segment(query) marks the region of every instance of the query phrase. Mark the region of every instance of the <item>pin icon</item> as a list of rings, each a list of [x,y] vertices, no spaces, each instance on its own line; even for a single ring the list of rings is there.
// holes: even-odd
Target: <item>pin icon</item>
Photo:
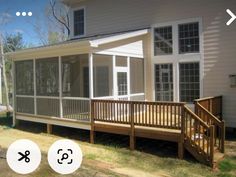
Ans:
[[[236,15],[229,9],[226,10],[226,11],[231,17],[231,19],[225,24],[228,26],[236,19]]]

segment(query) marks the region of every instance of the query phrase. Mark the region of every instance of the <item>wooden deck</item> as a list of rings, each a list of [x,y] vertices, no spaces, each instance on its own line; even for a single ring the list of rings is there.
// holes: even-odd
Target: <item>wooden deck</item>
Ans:
[[[91,128],[90,139],[91,143],[94,143],[95,137],[95,132],[105,132],[126,135],[130,137],[130,149],[135,149],[136,141],[136,137],[140,137],[163,140],[170,141],[178,143],[178,157],[182,159],[184,155],[184,149],[188,150],[195,158],[201,162],[212,166],[216,163],[214,157],[220,157],[219,152],[224,152],[224,122],[222,122],[215,116],[200,104],[196,100],[195,107],[195,113],[186,107],[185,103],[161,102],[137,102],[133,101],[99,100],[92,100],[91,105]],[[217,107],[220,99],[216,99],[218,103],[214,102]],[[222,111],[217,110],[217,114]]]
[[[219,118],[222,114],[222,97],[213,97],[195,101],[195,112],[192,112],[184,103],[164,102],[131,101],[115,100],[91,100],[90,109],[90,115],[87,111],[88,107],[80,111],[69,108],[64,118],[23,113],[16,112],[16,119],[37,122],[46,123],[48,132],[51,133],[51,125],[56,125],[65,126],[89,130],[90,132],[90,142],[94,143],[96,138],[95,137],[96,132],[102,132],[118,134],[129,136],[129,142],[131,151],[136,148],[136,137],[148,138],[176,142],[178,145],[178,157],[182,159],[184,156],[184,150],[189,151],[195,158],[201,162],[211,166],[215,165],[217,159],[223,155],[224,151],[225,126],[223,121]],[[82,114],[86,115],[84,119]]]

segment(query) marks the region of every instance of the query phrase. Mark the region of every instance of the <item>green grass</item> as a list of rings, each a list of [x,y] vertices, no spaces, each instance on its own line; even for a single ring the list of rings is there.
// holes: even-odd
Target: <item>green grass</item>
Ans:
[[[37,177],[42,176],[46,177],[53,176],[58,176],[50,168],[47,163],[46,157],[46,153],[51,144],[56,140],[67,137],[78,142],[82,149],[84,160],[83,165],[74,176],[95,176],[93,174],[109,176],[122,176],[129,173],[134,174],[134,176],[144,176],[144,174],[155,176],[191,177],[236,177],[236,141],[227,141],[226,146],[226,156],[224,160],[219,163],[219,169],[214,171],[209,167],[201,164],[193,160],[186,154],[184,160],[177,159],[177,150],[175,156],[169,155],[177,149],[174,147],[170,148],[168,144],[163,144],[163,142],[158,142],[155,146],[151,140],[145,141],[144,146],[154,149],[156,153],[153,154],[148,151],[142,152],[142,150],[130,151],[128,148],[128,137],[119,142],[117,139],[123,139],[123,137],[115,137],[108,135],[98,134],[96,138],[96,144],[90,144],[90,143],[78,140],[81,137],[85,137],[87,133],[87,137],[89,140],[89,132],[84,131],[82,132],[76,129],[68,129],[60,127],[54,127],[54,135],[49,135],[45,133],[42,133],[42,124],[37,124],[29,123],[25,125],[21,123],[19,129],[13,129],[8,126],[11,120],[0,116],[0,144],[3,148],[7,148],[8,144],[16,139],[24,138],[28,138],[38,143],[45,155],[40,168],[34,175]],[[8,174],[9,170],[5,164],[4,174]],[[56,133],[56,129],[62,132]]]

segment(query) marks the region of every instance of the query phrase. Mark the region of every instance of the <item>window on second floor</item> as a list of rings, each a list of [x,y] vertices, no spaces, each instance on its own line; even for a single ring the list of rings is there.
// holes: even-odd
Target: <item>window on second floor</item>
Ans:
[[[171,54],[173,53],[172,40],[172,27],[170,26],[166,27],[162,27],[156,28],[154,30],[154,55],[164,55]]]
[[[85,10],[83,7],[82,9],[76,10],[75,9],[73,16],[74,14],[74,36],[80,36],[84,35],[85,31]]]
[[[197,21],[196,23],[192,23],[182,24],[179,25],[179,52],[180,54],[185,53],[190,53],[199,52],[199,25]]]

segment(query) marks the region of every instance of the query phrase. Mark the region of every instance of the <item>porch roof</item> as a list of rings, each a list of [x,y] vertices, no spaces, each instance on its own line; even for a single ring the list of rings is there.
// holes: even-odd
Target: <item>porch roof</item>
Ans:
[[[28,59],[39,58],[49,57],[60,56],[78,54],[87,53],[91,52],[93,48],[97,48],[103,45],[119,41],[144,35],[148,33],[148,28],[143,29],[121,32],[107,34],[103,34],[86,37],[77,39],[76,38],[56,44],[25,49],[13,52],[6,53],[5,56],[11,59],[16,60]]]

